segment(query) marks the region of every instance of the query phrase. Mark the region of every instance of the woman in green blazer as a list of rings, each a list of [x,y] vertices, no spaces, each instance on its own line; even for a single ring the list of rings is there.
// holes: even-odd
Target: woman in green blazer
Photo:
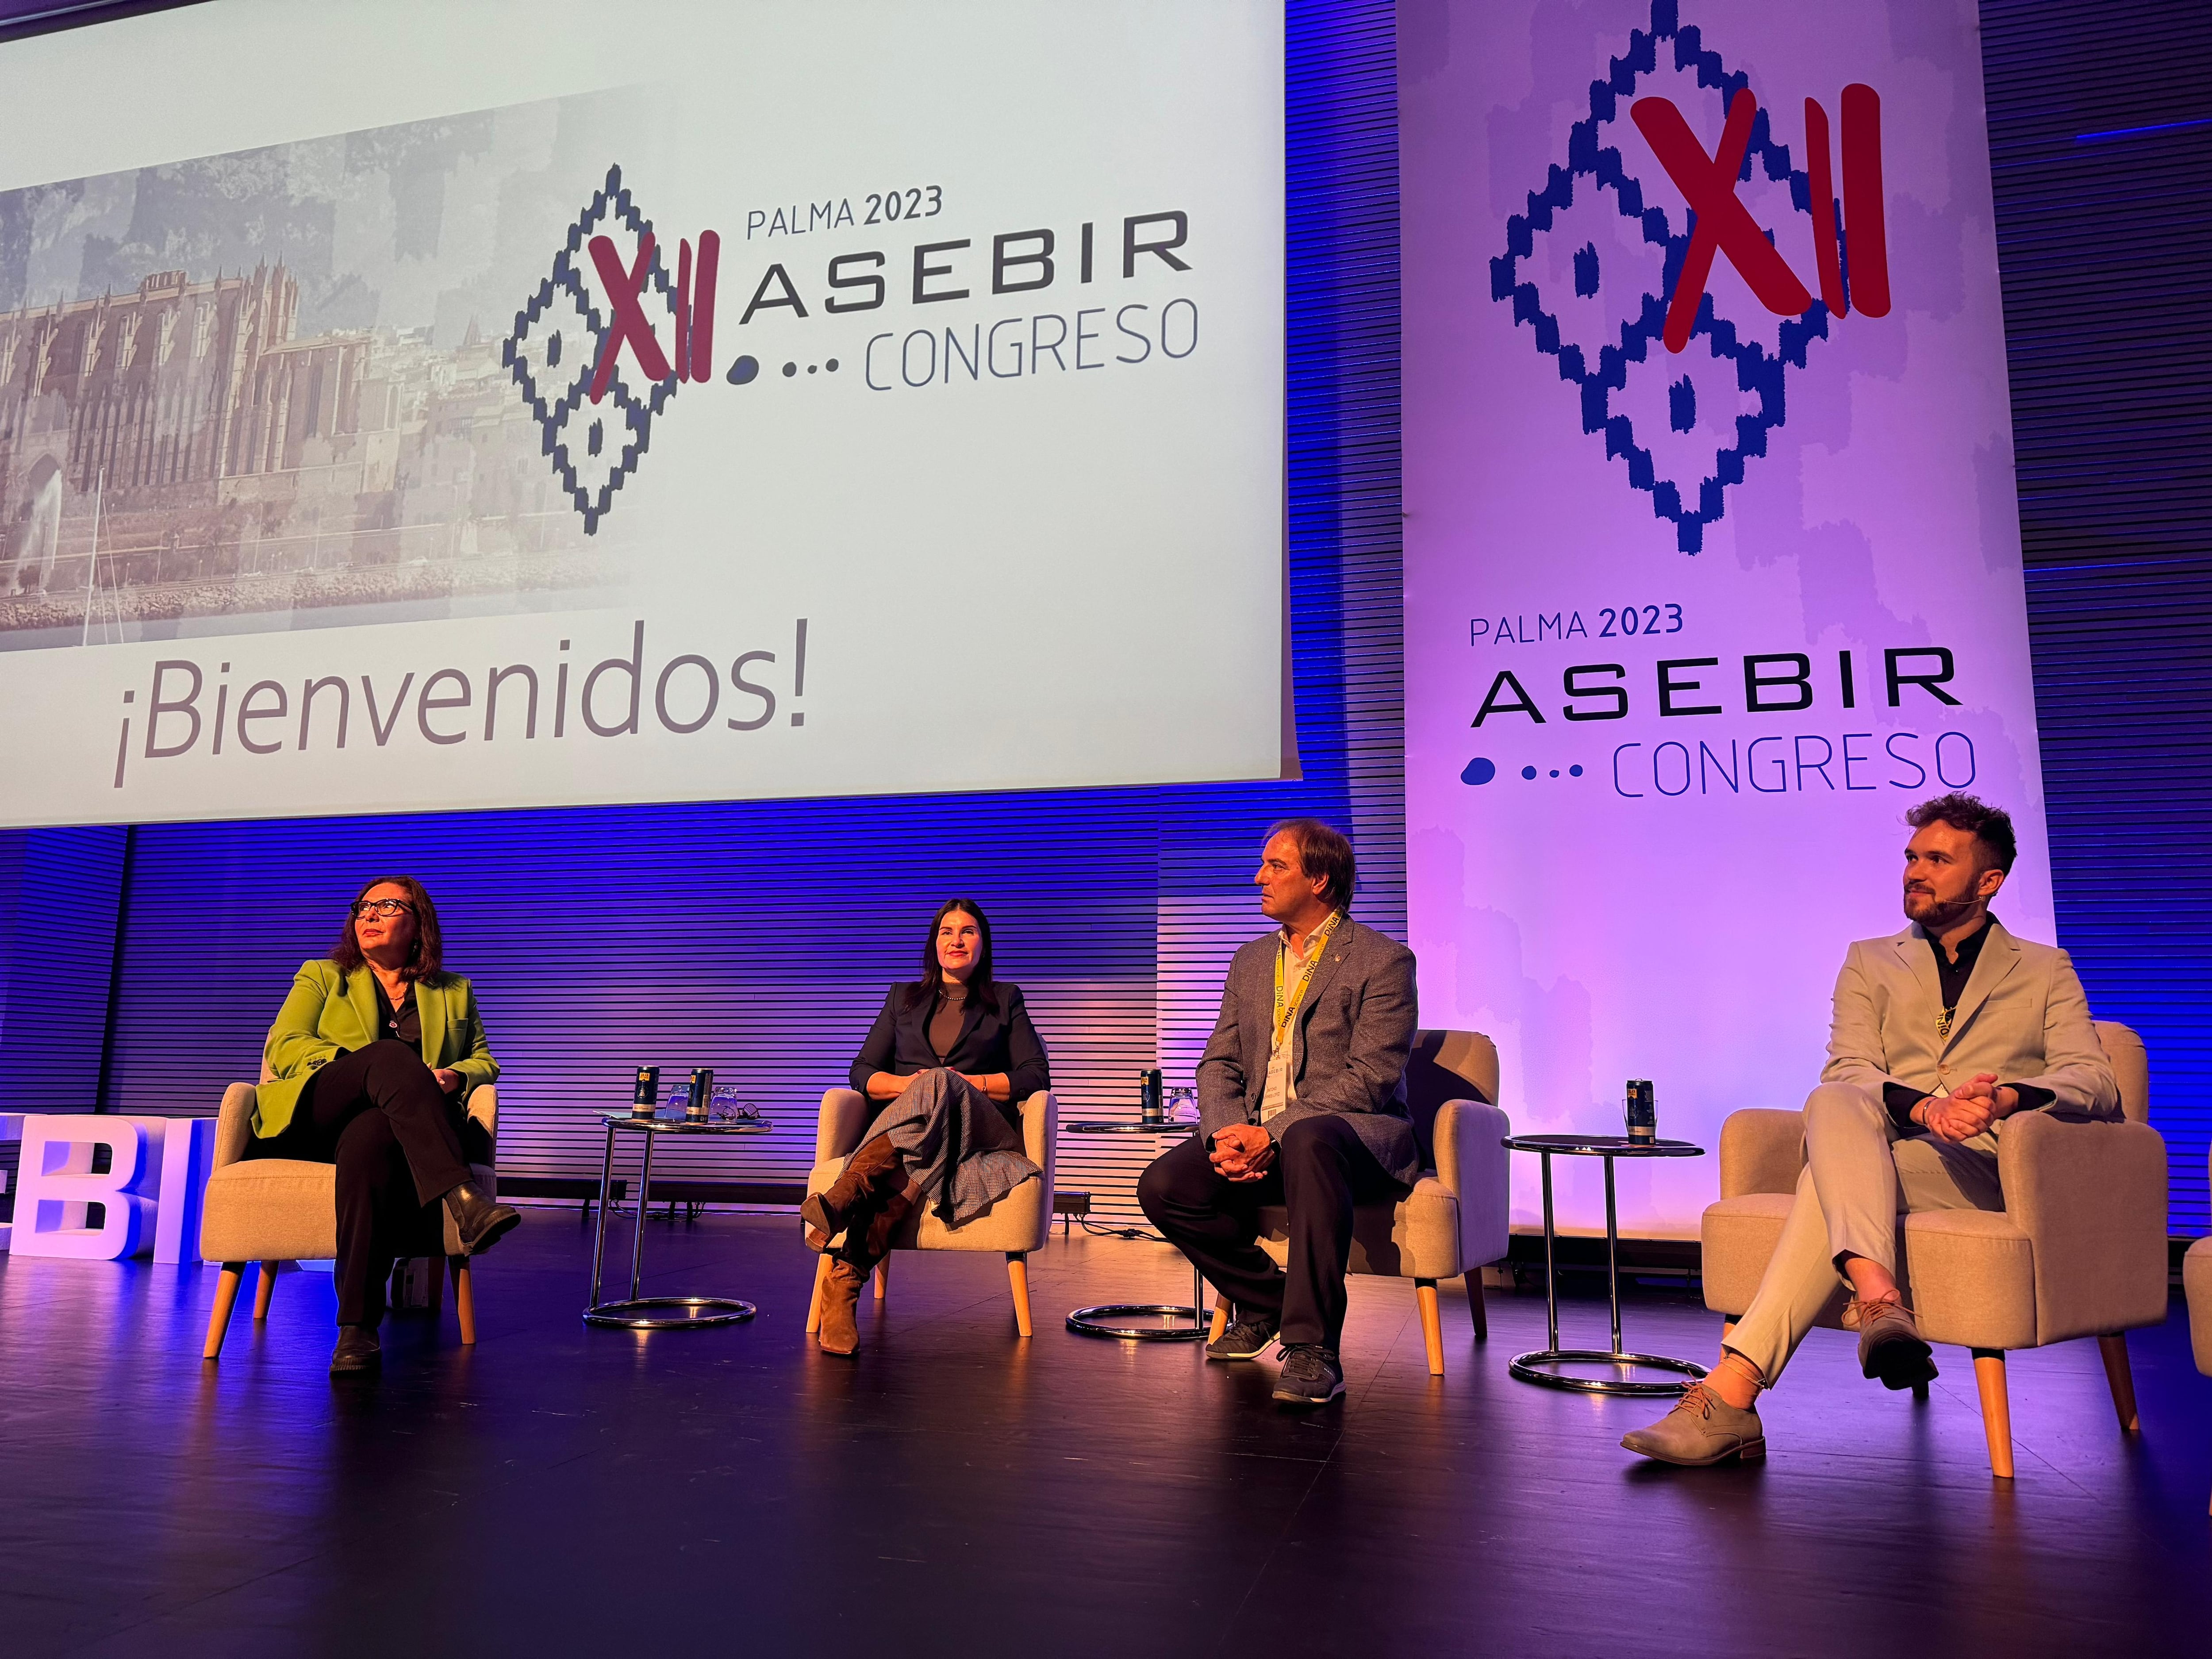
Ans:
[[[454,1217],[465,1252],[480,1254],[521,1220],[518,1211],[488,1199],[471,1182],[465,1137],[482,1134],[463,1109],[468,1091],[498,1077],[469,981],[444,971],[437,913],[426,890],[410,877],[372,881],[350,906],[343,933],[326,959],[303,963],[264,1045],[268,1081],[259,1086],[248,1155],[336,1164],[337,1339],[332,1372],[368,1370],[377,1363],[384,1281],[397,1255],[418,1253],[422,1237],[440,1232],[434,1206],[441,1200]]]

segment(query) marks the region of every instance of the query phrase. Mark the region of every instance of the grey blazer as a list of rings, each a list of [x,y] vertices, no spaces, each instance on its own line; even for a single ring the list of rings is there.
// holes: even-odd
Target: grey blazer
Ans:
[[[1924,1093],[1945,1092],[1979,1073],[1993,1073],[2003,1084],[2026,1084],[2052,1091],[2049,1110],[2065,1116],[2118,1120],[2123,1116],[2115,1076],[2094,1029],[2085,993],[2064,950],[2019,939],[1993,919],[1957,1008],[1948,1039],[1937,1035],[1942,990],[1928,937],[1916,923],[1896,935],[1852,943],[1836,984],[1829,1056],[1821,1080],[1856,1084],[1880,1099],[1885,1084],[1894,1081]]]
[[[1386,1171],[1408,1186],[1421,1175],[1421,1161],[1405,1101],[1403,1075],[1417,1022],[1414,956],[1405,945],[1346,918],[1329,940],[1292,1024],[1293,1103],[1268,1126],[1276,1135],[1302,1119],[1328,1114],[1343,1114]],[[1272,933],[1240,948],[1230,966],[1219,1018],[1196,1073],[1202,1133],[1207,1137],[1230,1124],[1259,1122],[1273,1032],[1275,954],[1280,933]]]

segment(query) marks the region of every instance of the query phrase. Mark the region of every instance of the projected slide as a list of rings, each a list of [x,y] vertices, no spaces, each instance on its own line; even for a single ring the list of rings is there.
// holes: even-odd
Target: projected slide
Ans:
[[[224,1],[0,47],[0,99],[12,113],[0,182],[0,821],[11,824],[1132,783],[1276,776],[1282,758],[1282,32],[1279,8],[1260,3],[597,4],[326,6]]]

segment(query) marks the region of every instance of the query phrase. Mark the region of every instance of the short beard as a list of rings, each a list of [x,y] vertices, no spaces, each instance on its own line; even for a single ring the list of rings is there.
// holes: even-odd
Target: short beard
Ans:
[[[1938,936],[1972,915],[1983,902],[1977,896],[1970,896],[1946,902],[1933,902],[1925,915],[1914,915],[1911,903],[1917,895],[1908,893],[1905,896],[1905,913],[1909,920],[1919,925],[1924,933],[1931,936]]]

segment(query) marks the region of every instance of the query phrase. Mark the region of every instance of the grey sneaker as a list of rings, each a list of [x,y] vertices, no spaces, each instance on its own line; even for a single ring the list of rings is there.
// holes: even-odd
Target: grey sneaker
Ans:
[[[1765,1454],[1762,1424],[1754,1409],[1736,1409],[1700,1382],[1691,1385],[1668,1415],[1650,1426],[1631,1431],[1620,1441],[1625,1449],[1658,1461],[1686,1467],[1705,1467],[1733,1458],[1745,1462],[1762,1459]]]
[[[1913,1314],[1897,1299],[1885,1297],[1873,1303],[1854,1303],[1855,1319],[1846,1320],[1859,1329],[1859,1356],[1864,1376],[1878,1380],[1891,1390],[1900,1390],[1926,1383],[1938,1376],[1929,1345],[1920,1336]]]
[[[1257,1314],[1237,1318],[1228,1325],[1218,1340],[1207,1343],[1206,1352],[1209,1360],[1249,1360],[1256,1358],[1274,1343],[1279,1326],[1279,1319],[1273,1315]]]
[[[1275,1401],[1307,1407],[1324,1406],[1344,1393],[1345,1384],[1340,1364],[1335,1353],[1316,1344],[1285,1345],[1283,1363],[1273,1394]]]

